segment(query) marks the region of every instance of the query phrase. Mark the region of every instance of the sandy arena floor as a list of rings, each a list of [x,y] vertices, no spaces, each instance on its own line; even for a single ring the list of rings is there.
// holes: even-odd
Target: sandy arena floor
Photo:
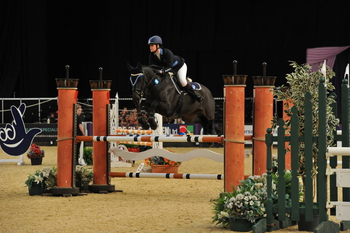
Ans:
[[[124,233],[135,232],[152,233],[156,232],[181,233],[228,232],[232,231],[212,224],[211,220],[213,215],[210,200],[218,197],[219,193],[223,191],[223,181],[209,180],[184,180],[148,179],[113,178],[112,182],[120,192],[105,194],[95,194],[91,193],[86,196],[62,197],[29,196],[28,189],[24,183],[29,173],[47,166],[56,166],[57,156],[57,147],[42,147],[45,151],[46,156],[42,165],[35,166],[30,165],[30,160],[25,156],[25,165],[19,166],[15,163],[0,163],[0,233],[25,232],[82,232],[86,233],[93,232],[119,232]],[[223,164],[204,158],[197,158],[184,162],[179,169],[179,173],[223,174]],[[112,171],[129,172],[134,172],[142,161],[136,161],[135,166],[130,168],[113,168]],[[195,148],[166,148],[177,153],[184,153]],[[250,175],[251,169],[251,156],[246,161],[246,175]],[[297,232],[297,225],[287,229],[279,230],[274,232]],[[0,159],[11,158],[0,151]],[[223,153],[223,148],[213,148],[214,152]]]

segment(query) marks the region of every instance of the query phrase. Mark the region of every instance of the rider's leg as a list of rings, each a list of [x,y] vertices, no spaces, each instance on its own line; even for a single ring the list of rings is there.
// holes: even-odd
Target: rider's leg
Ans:
[[[195,92],[191,86],[187,81],[186,77],[187,71],[187,66],[185,62],[184,65],[179,69],[177,73],[179,81],[182,86],[188,93],[194,97],[196,101],[201,102],[203,99],[203,97],[199,95]]]

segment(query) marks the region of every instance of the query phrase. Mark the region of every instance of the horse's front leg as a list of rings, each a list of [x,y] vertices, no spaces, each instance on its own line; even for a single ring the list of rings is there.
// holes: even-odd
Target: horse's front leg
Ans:
[[[149,129],[150,125],[148,123],[147,118],[147,114],[145,110],[141,110],[139,111],[138,112],[138,122],[141,124],[142,128],[142,129],[147,130]]]
[[[142,104],[138,103],[136,105],[135,103],[137,111],[138,115],[137,114],[137,119],[139,123],[140,125],[141,123],[142,128],[146,130],[150,127],[147,121],[147,115],[146,111],[141,109],[141,105]]]
[[[158,100],[153,100],[155,101],[152,101],[148,116],[148,122],[152,130],[156,130],[158,126],[157,122],[155,120],[155,110],[158,105]]]

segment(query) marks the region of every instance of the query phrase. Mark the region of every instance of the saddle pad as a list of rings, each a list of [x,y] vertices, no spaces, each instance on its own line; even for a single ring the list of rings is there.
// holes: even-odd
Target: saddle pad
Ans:
[[[191,87],[195,90],[201,90],[201,85],[197,82],[190,82]]]

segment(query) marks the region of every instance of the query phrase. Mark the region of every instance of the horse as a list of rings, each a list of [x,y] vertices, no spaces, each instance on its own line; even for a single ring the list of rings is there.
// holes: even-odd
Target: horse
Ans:
[[[200,89],[195,91],[203,97],[203,101],[199,102],[182,90],[180,84],[176,85],[174,77],[167,73],[159,76],[154,69],[155,67],[142,66],[139,62],[135,68],[128,64],[128,68],[131,73],[130,80],[132,87],[132,98],[138,113],[138,120],[144,129],[149,129],[149,127],[154,130],[158,127],[153,114],[157,113],[171,120],[172,119],[182,118],[185,123],[201,124],[203,128],[203,133],[208,134],[215,135],[216,133],[214,122],[215,114],[215,101],[209,89],[202,84],[198,84],[199,88]],[[145,98],[145,103],[141,102],[143,98]]]

